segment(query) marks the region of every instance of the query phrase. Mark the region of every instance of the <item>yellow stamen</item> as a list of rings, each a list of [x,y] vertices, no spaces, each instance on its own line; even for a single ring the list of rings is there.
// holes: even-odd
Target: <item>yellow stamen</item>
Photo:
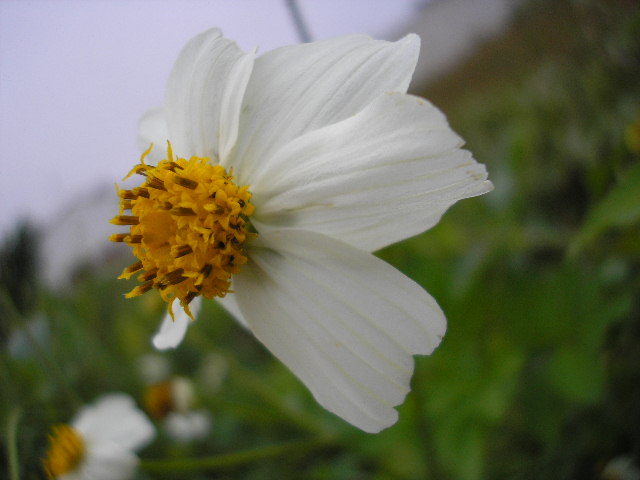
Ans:
[[[143,154],[140,161],[125,178],[137,173],[143,175],[144,183],[139,187],[128,190],[117,189],[121,199],[120,214],[111,219],[113,224],[129,226],[130,232],[111,235],[110,240],[129,244],[139,261],[124,270],[120,278],[130,278],[136,271],[145,270],[138,278],[142,284],[131,291],[126,297],[139,296],[154,287],[168,304],[168,311],[172,313],[171,304],[176,298],[191,317],[187,304],[199,294],[208,299],[225,296],[229,292],[231,275],[239,272],[239,266],[247,262],[243,246],[247,239],[251,237],[249,218],[254,211],[248,186],[237,186],[233,181],[233,177],[220,166],[210,164],[207,158],[192,157],[188,160],[175,156],[168,142],[167,158],[154,167],[143,162],[151,148]],[[123,215],[124,210],[130,210],[131,215]]]
[[[47,453],[47,457],[43,461],[44,468],[47,475],[52,479],[74,470],[85,454],[85,446],[84,441],[79,433],[73,427],[63,424],[52,427],[52,433],[49,437],[50,443]]]
[[[151,280],[143,284],[136,287],[125,295],[126,298],[132,298],[143,294],[152,289],[155,283]]]
[[[111,220],[111,223],[117,225],[135,225],[139,223],[139,221],[138,217],[130,215],[118,215]]]
[[[190,189],[194,189],[196,188],[198,184],[194,181],[190,179],[186,178],[176,175],[173,180],[175,183],[182,186]]]
[[[139,261],[125,268],[121,274],[118,278],[123,279],[127,279],[131,277],[132,275],[138,271],[143,269],[143,265],[142,261]],[[116,241],[114,240],[112,239],[112,241]]]
[[[175,258],[176,258],[189,254],[193,252],[192,248],[188,245],[176,245],[171,247],[171,255]]]

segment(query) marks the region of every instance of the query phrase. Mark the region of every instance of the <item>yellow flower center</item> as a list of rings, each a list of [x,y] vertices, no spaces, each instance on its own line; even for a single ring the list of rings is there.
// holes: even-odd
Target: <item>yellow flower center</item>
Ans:
[[[145,389],[143,400],[145,408],[152,417],[159,419],[165,418],[170,413],[174,410],[174,402],[171,381],[167,381],[149,386]]]
[[[128,278],[139,271],[138,280],[142,283],[127,294],[128,298],[140,295],[154,288],[158,289],[172,316],[172,303],[177,298],[187,313],[191,316],[188,304],[199,294],[206,298],[223,297],[229,292],[231,276],[239,272],[240,266],[248,262],[242,246],[251,235],[248,219],[254,211],[248,186],[239,187],[232,181],[233,177],[220,166],[210,164],[208,158],[192,157],[188,160],[174,156],[169,142],[166,159],[153,166],[145,164],[144,159],[152,147],[143,154],[140,161],[124,179],[135,173],[147,178],[141,186],[130,190],[117,189],[120,199],[120,214],[111,220],[113,224],[130,226],[130,233],[111,235],[111,241],[128,243],[139,261],[125,269],[119,278]]]
[[[50,443],[46,458],[43,462],[45,471],[49,478],[54,478],[69,472],[73,470],[83,458],[85,453],[85,444],[80,434],[73,427],[63,424],[52,427],[52,433],[49,438]]]

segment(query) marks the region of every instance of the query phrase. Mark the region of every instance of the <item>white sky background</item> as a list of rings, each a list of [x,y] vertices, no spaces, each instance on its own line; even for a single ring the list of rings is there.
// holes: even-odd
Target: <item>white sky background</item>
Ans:
[[[0,0],[0,206],[0,239],[13,229],[18,219],[25,218],[46,226],[59,217],[72,201],[82,202],[92,190],[120,181],[138,159],[140,155],[135,143],[138,119],[147,109],[161,104],[169,71],[182,46],[194,35],[213,26],[221,27],[227,37],[236,40],[241,48],[247,50],[257,45],[262,53],[278,46],[299,42],[284,0]],[[386,38],[407,22],[423,0],[298,0],[314,40],[349,33],[368,33],[378,38]]]

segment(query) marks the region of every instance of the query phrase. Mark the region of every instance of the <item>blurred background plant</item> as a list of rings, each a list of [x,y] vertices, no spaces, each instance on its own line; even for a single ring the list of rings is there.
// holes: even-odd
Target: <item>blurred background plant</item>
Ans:
[[[508,30],[436,81],[412,89],[441,107],[479,161],[486,164],[496,190],[486,197],[459,202],[433,230],[380,252],[380,256],[423,285],[438,301],[448,317],[449,329],[442,345],[432,357],[418,358],[412,391],[400,411],[400,423],[377,435],[366,435],[325,412],[294,377],[221,309],[209,301],[198,325],[177,350],[161,354],[162,361],[154,363],[149,339],[163,313],[163,302],[147,296],[127,301],[122,296],[131,286],[114,279],[129,259],[117,257],[76,270],[70,287],[61,292],[47,287],[39,276],[37,253],[38,231],[27,225],[19,226],[0,248],[0,357],[2,450],[0,472],[25,478],[45,478],[41,466],[50,425],[68,420],[78,407],[109,391],[125,391],[143,403],[151,369],[157,380],[176,375],[190,380],[199,408],[210,412],[210,429],[184,442],[162,432],[154,444],[142,451],[140,478],[479,479],[639,479],[640,437],[640,19],[640,6],[633,0],[533,0],[524,3]]]

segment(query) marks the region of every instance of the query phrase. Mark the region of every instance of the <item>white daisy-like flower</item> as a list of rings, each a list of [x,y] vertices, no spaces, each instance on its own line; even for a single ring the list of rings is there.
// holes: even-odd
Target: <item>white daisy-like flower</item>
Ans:
[[[117,393],[102,396],[94,404],[83,407],[69,424],[63,424],[55,426],[51,435],[49,449],[43,463],[48,477],[63,480],[125,480],[133,477],[139,461],[134,452],[148,444],[155,437],[155,431],[151,423],[128,395]]]
[[[195,409],[196,393],[192,382],[187,378],[179,376],[174,376],[165,380],[146,386],[144,394],[144,405],[147,412],[154,418],[163,422],[164,429],[169,438],[179,443],[186,443],[204,439],[209,435],[212,424],[212,419],[210,413],[203,409]]]
[[[193,38],[181,52],[170,76],[164,106],[148,113],[141,122],[141,144],[169,145],[164,160],[161,147],[147,152],[132,172],[146,176],[143,186],[118,192],[122,200],[120,214],[111,222],[130,226],[130,232],[111,237],[131,245],[139,261],[122,272],[126,279],[138,271],[141,284],[128,294],[133,297],[156,287],[171,310],[153,341],[157,348],[175,347],[184,336],[195,299],[216,298],[301,380],[325,408],[367,432],[377,432],[397,422],[396,406],[402,403],[410,387],[414,354],[430,354],[443,338],[447,320],[433,298],[416,283],[370,253],[434,226],[448,207],[459,200],[491,191],[485,168],[461,147],[464,141],[451,130],[441,112],[425,100],[406,93],[419,55],[419,37],[411,34],[394,43],[357,35],[279,48],[256,58],[254,52],[245,53],[214,28]],[[174,315],[170,305],[177,298],[181,306]]]
[[[204,440],[209,436],[212,428],[212,419],[211,415],[207,410],[201,409],[195,409],[184,412],[173,412],[166,417],[165,424],[165,428],[168,436],[177,443],[187,443]]]

